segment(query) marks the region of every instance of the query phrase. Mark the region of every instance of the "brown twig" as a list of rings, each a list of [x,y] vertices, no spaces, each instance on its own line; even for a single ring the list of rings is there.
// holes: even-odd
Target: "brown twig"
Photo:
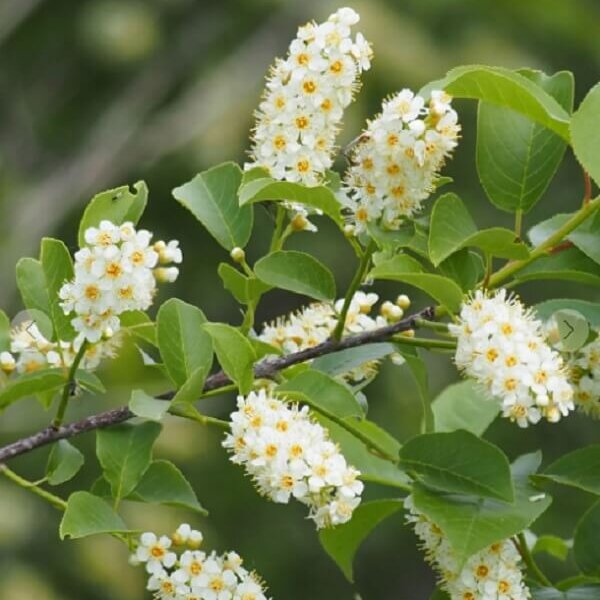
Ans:
[[[589,203],[592,197],[592,184],[590,176],[588,172],[584,170],[583,172],[584,184],[584,189],[583,204],[584,206]]]
[[[256,379],[271,379],[280,371],[290,366],[342,350],[383,341],[400,332],[417,328],[419,319],[431,320],[435,318],[435,307],[428,307],[394,324],[346,337],[339,341],[331,339],[313,347],[288,355],[262,361],[255,366],[254,373]],[[77,436],[83,433],[117,424],[129,420],[135,416],[126,405],[118,408],[87,417],[79,421],[58,427],[48,427],[30,436],[26,437],[0,448],[0,463],[56,441]],[[206,393],[231,384],[231,380],[222,370],[206,378],[202,392]],[[176,391],[168,391],[156,397],[162,400],[172,400]]]

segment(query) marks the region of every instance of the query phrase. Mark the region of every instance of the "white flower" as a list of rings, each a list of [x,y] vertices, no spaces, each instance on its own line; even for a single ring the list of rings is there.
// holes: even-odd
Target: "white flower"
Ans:
[[[291,42],[286,60],[277,60],[268,77],[265,94],[257,112],[257,121],[253,133],[252,160],[244,168],[263,167],[274,178],[314,186],[322,182],[326,170],[331,167],[335,146],[335,140],[345,108],[350,104],[359,85],[360,73],[370,67],[371,48],[360,33],[352,41],[350,28],[360,20],[358,14],[350,8],[341,8],[322,24],[310,23],[300,28],[296,39]],[[288,203],[288,207],[298,210],[300,205]]]
[[[141,535],[140,542],[135,555],[138,561],[146,564],[146,570],[150,573],[159,573],[163,567],[170,568],[177,562],[177,555],[173,552],[169,550],[171,546],[171,539],[165,535],[158,538],[153,532],[146,532]]]
[[[274,323],[264,325],[258,339],[279,348],[284,354],[292,353],[312,347],[324,342],[330,338],[337,324],[337,319],[344,303],[344,299],[331,303],[316,303],[308,306],[286,318],[279,317]],[[391,322],[398,320],[401,310],[397,307],[388,314],[384,311],[382,315],[374,318],[370,314],[378,299],[377,294],[357,291],[352,299],[346,319],[344,333],[359,333],[387,325]],[[343,376],[346,380],[359,382],[369,378],[377,371],[378,361],[369,361],[352,369]]]
[[[178,277],[177,267],[156,267],[157,263],[181,262],[182,256],[177,241],[159,242],[151,246],[152,234],[145,230],[137,230],[131,221],[118,226],[108,221],[102,221],[98,228],[91,227],[83,234],[88,246],[75,253],[75,279],[63,285],[59,292],[62,307],[66,315],[74,313],[72,324],[78,333],[77,344],[85,340],[95,343],[119,330],[120,326],[119,314],[131,310],[146,310],[151,306],[156,290],[156,282],[172,282]]]
[[[351,165],[345,176],[344,190],[347,196],[346,203],[357,233],[364,231],[369,222],[379,223],[386,229],[397,229],[406,217],[411,217],[421,209],[421,204],[435,188],[435,180],[446,159],[456,146],[460,129],[455,111],[450,107],[450,97],[443,92],[433,91],[427,107],[423,97],[415,95],[411,90],[405,89],[382,103],[382,112],[369,122],[367,128],[351,152]]]
[[[227,435],[222,445],[231,451],[231,462],[244,465],[247,473],[252,477],[260,492],[276,502],[287,503],[292,496],[310,508],[310,516],[320,529],[349,521],[353,511],[360,502],[363,485],[358,479],[360,472],[348,465],[338,448],[329,438],[328,432],[311,418],[308,408],[293,404],[289,405],[261,389],[257,392],[252,392],[246,397],[238,396],[238,410],[231,414],[231,432]]]
[[[12,373],[16,367],[16,363],[15,359],[11,353],[6,351],[0,352],[0,369],[8,374]]]
[[[220,555],[213,551],[209,555],[195,550],[184,550],[180,556],[171,549],[171,539],[148,532],[141,535],[137,547],[128,561],[134,566],[145,563],[148,574],[147,588],[159,600],[266,600],[265,588],[259,577],[253,572],[248,572],[243,566],[242,558],[235,552],[226,552]],[[192,529],[189,524],[181,524],[171,538],[177,546],[201,543],[203,537],[200,531]]]
[[[512,540],[508,539],[495,543],[471,556],[462,568],[459,568],[459,562],[454,549],[449,543],[441,529],[415,508],[413,500],[410,495],[405,501],[405,505],[408,510],[407,520],[414,525],[416,534],[421,540],[426,559],[440,574],[440,585],[448,594],[451,600],[527,600],[531,594],[524,581],[524,577],[519,565],[521,558]]]
[[[524,307],[517,297],[508,295],[504,289],[491,295],[479,290],[463,304],[457,324],[449,325],[449,331],[457,337],[457,347],[455,361],[459,369],[480,383],[487,392],[500,401],[503,414],[523,428],[544,418],[554,423],[574,409],[573,390],[567,379],[567,373],[560,355],[547,344],[541,323],[535,317],[532,311]]]

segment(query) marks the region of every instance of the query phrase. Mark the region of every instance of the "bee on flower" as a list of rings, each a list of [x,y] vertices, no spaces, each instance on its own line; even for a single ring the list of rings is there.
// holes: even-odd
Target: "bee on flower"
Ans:
[[[461,569],[456,553],[439,527],[414,507],[413,497],[409,496],[404,502],[408,511],[406,520],[414,526],[416,534],[420,541],[427,561],[439,573],[440,587],[447,592],[451,600],[528,600],[531,596],[520,567],[521,558],[513,542],[508,539],[495,543],[471,556]]]
[[[381,113],[368,123],[367,128],[358,139],[349,156],[351,164],[344,178],[345,201],[356,234],[364,231],[368,223],[378,223],[385,229],[397,229],[404,220],[419,212],[423,203],[435,189],[435,182],[447,158],[457,145],[460,129],[457,114],[451,107],[451,98],[444,91],[432,91],[428,102],[407,88],[383,102]]]
[[[244,466],[246,471],[253,479],[260,493],[278,503],[287,503],[294,498],[310,508],[309,517],[315,522],[318,529],[337,525],[349,521],[355,508],[360,504],[363,487],[358,470],[349,465],[337,446],[330,440],[327,430],[312,419],[308,407],[285,403],[262,389],[257,392],[252,392],[246,397],[238,397],[237,410],[231,414],[231,431],[226,437],[222,445],[231,452],[231,461]]]
[[[457,339],[455,362],[460,370],[480,383],[489,394],[499,400],[504,415],[523,428],[544,418],[550,422],[557,422],[574,409],[574,390],[568,380],[568,373],[561,355],[547,343],[542,324],[535,316],[531,309],[526,309],[517,297],[508,295],[505,289],[491,294],[478,290],[462,306],[457,324],[449,324],[449,330]]]
[[[65,283],[60,290],[61,305],[66,315],[74,314],[72,325],[78,333],[75,342],[79,345],[85,340],[96,343],[118,331],[120,326],[119,314],[133,310],[146,310],[152,303],[156,290],[156,282],[174,281],[179,273],[177,267],[163,265],[182,262],[182,254],[177,241],[151,243],[152,234],[145,230],[137,230],[130,221],[118,226],[105,220],[97,227],[89,227],[83,235],[87,245],[75,254],[75,277],[73,281]]]

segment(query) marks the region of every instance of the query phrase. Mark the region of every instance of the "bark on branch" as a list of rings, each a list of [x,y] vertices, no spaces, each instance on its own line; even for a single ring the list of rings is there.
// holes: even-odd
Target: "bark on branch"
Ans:
[[[429,307],[391,325],[348,336],[339,341],[330,339],[316,346],[288,355],[262,361],[254,367],[255,378],[273,378],[276,373],[290,366],[346,349],[383,341],[398,333],[416,328],[418,319],[434,320],[435,316],[435,308]],[[61,439],[70,438],[86,432],[124,422],[135,416],[126,405],[87,417],[79,421],[57,427],[50,426],[30,436],[26,437],[0,448],[0,463]],[[208,392],[233,383],[222,370],[206,378],[202,392]],[[174,397],[176,391],[170,391],[157,396],[157,398],[167,401]]]

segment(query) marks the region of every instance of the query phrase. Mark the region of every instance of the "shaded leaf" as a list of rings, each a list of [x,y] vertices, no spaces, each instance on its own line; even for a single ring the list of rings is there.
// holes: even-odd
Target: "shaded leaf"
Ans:
[[[100,533],[121,533],[129,531],[123,521],[103,499],[84,491],[79,491],[74,493],[69,497],[67,507],[60,524],[59,534],[62,541],[66,538],[77,539]]]
[[[570,131],[573,150],[578,160],[595,181],[600,185],[600,124],[598,118],[600,111],[600,82],[590,90],[573,115],[571,120]]]
[[[139,389],[133,389],[129,402],[129,408],[133,414],[139,417],[155,421],[160,421],[166,413],[169,407],[169,403],[164,400],[160,400]]]
[[[84,464],[84,458],[83,454],[66,440],[60,440],[53,445],[48,460],[46,471],[47,482],[51,485],[59,485],[73,478],[78,472]]]

